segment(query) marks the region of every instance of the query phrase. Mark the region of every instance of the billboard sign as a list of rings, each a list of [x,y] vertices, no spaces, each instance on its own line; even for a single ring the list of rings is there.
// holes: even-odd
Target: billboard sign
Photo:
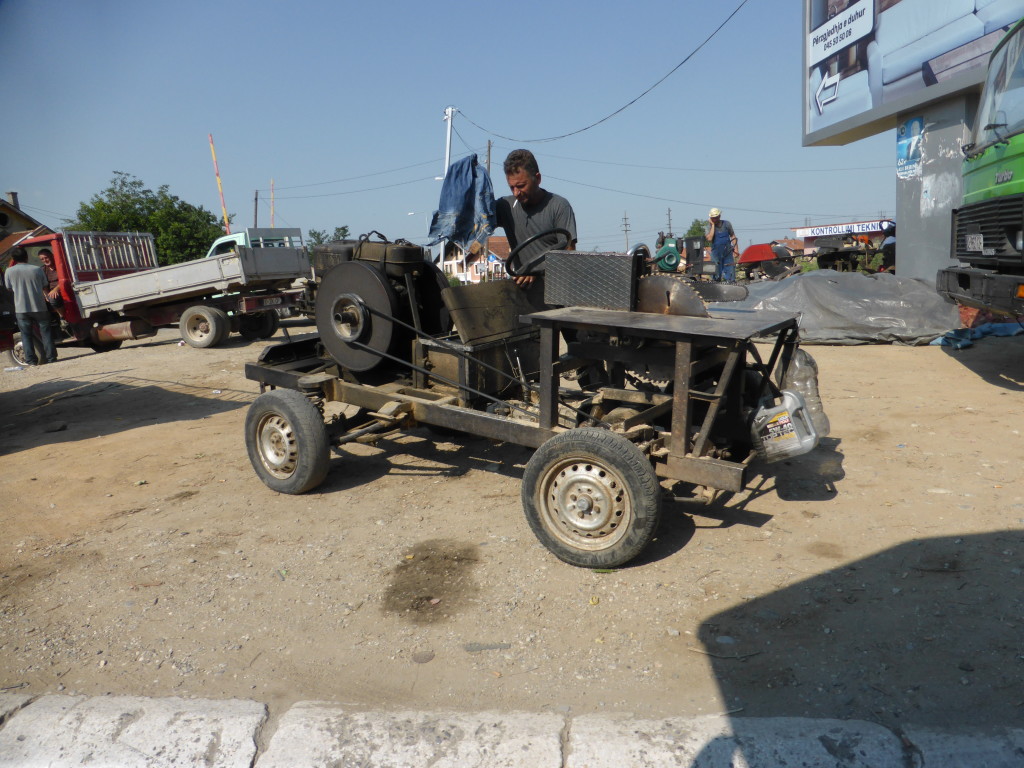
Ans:
[[[990,52],[1009,28],[1024,15],[1024,0],[805,0],[804,93],[804,145],[845,143],[895,127],[897,114],[981,86]]]

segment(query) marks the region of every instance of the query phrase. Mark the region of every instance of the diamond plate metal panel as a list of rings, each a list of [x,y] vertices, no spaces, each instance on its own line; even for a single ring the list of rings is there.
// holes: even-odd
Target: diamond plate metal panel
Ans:
[[[545,282],[545,302],[550,305],[563,306],[576,306],[630,311],[634,306],[642,256],[611,252],[551,251],[546,255]]]

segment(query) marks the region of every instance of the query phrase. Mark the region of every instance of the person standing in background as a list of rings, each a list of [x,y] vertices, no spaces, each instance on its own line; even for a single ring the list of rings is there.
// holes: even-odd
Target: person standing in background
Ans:
[[[36,354],[35,343],[38,339],[41,343],[44,363],[56,362],[57,356],[55,345],[52,337],[50,313],[46,299],[48,283],[43,268],[27,263],[27,253],[23,247],[17,247],[12,250],[11,265],[4,274],[5,285],[12,292],[14,297],[16,320],[20,333],[26,364],[30,366],[41,364]]]
[[[721,218],[721,211],[717,208],[712,208],[709,213],[709,220],[705,235],[706,240],[710,243],[712,261],[715,267],[714,278],[716,282],[735,283],[735,257],[739,254],[737,237],[731,223]]]

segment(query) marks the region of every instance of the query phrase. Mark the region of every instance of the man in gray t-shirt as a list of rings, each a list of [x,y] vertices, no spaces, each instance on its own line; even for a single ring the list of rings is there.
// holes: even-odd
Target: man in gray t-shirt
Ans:
[[[541,177],[535,156],[529,150],[519,149],[510,153],[504,163],[504,171],[512,195],[496,200],[496,225],[504,230],[512,249],[535,235],[556,228],[566,229],[571,235],[571,240],[566,245],[564,235],[551,235],[528,246],[516,259],[522,276],[513,278],[517,284],[525,287],[533,283],[535,278],[544,274],[543,254],[554,247],[573,251],[577,238],[575,217],[571,206],[567,200],[540,187]]]
[[[27,264],[27,253],[23,247],[15,247],[12,252],[11,265],[4,274],[5,285],[13,293],[17,325],[20,331],[25,360],[28,365],[36,365],[39,361],[37,357],[34,342],[41,341],[44,363],[56,362],[57,355],[51,331],[51,318],[46,302],[47,279],[42,267]]]

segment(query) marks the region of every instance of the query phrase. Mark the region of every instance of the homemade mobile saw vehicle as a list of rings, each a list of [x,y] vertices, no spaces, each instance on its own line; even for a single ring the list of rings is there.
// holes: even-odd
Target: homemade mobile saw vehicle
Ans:
[[[245,427],[248,455],[257,474],[269,488],[292,495],[308,491],[326,479],[330,452],[352,442],[372,442],[417,425],[486,437],[536,449],[525,468],[521,496],[527,520],[539,540],[562,561],[585,567],[617,567],[639,554],[654,536],[661,512],[661,479],[692,485],[692,498],[710,500],[718,491],[741,492],[756,457],[771,460],[812,450],[819,438],[800,395],[787,388],[787,375],[798,349],[797,318],[791,314],[707,309],[705,302],[744,288],[695,282],[673,274],[644,274],[652,256],[643,245],[623,254],[554,250],[547,252],[544,297],[547,308],[530,305],[526,292],[507,279],[452,288],[422,248],[405,242],[378,242],[365,238],[315,247],[311,257],[315,281],[309,292],[319,334],[266,348],[257,362],[246,365],[246,377],[260,383],[261,394],[249,408]],[[517,273],[518,254],[533,238],[509,254],[508,270]],[[356,411],[355,415],[325,415],[326,410]]]

